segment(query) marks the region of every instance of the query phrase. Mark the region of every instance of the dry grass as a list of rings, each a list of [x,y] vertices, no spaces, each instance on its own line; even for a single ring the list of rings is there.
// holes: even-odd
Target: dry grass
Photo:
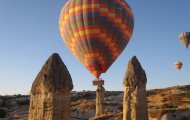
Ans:
[[[159,120],[161,119],[163,112],[163,111],[159,109],[160,110],[150,110],[149,113],[149,117],[156,118]]]
[[[107,120],[109,118],[115,116],[112,114],[102,114],[104,115],[97,116],[93,118],[89,119],[92,120]]]
[[[123,118],[123,112],[119,113],[117,115],[118,120],[122,120]]]
[[[163,104],[162,100],[163,101],[164,100],[163,96],[159,95],[161,94],[158,94],[154,95],[148,96],[147,100],[148,98],[148,106],[162,106]]]
[[[148,105],[150,109],[149,110],[149,116],[153,118],[157,118],[159,120],[163,114],[164,114],[170,111],[183,110],[181,111],[188,109],[186,108],[190,108],[190,94],[189,96],[190,91],[189,86],[176,86],[178,87],[173,87],[162,89],[155,89],[148,92],[153,94],[148,94]],[[150,107],[156,106],[159,108],[152,108]]]
[[[158,110],[154,109],[156,110],[149,110],[149,116],[153,118],[158,118],[156,119],[160,120],[162,116],[163,115],[166,113],[170,112],[174,112],[177,110],[173,109],[156,109]]]
[[[106,120],[112,117],[116,118],[113,120],[122,120],[123,118],[123,113],[121,112],[116,114],[111,113],[107,113],[106,115],[106,113],[100,116],[96,116],[96,117],[89,119],[92,120]]]
[[[163,89],[158,89],[150,90],[149,93],[155,93],[153,94],[149,94],[147,98],[148,98],[148,106],[177,106],[180,108],[189,108],[190,102],[190,93],[189,95],[190,91],[189,86],[174,86],[176,87],[171,87]]]
[[[162,115],[170,111],[175,111],[176,109],[181,110],[185,110],[188,108],[190,108],[190,89],[182,86],[181,88],[181,85],[178,89],[178,87],[173,87],[162,89],[156,89],[148,91],[148,95],[147,100],[148,98],[149,113],[150,117],[155,118],[161,118]],[[122,119],[122,113],[119,116],[118,113],[122,112],[122,104],[118,103],[113,103],[110,101],[106,101],[106,104],[104,105],[111,106],[117,106],[117,107],[120,112],[119,112],[116,114],[114,114],[109,111],[105,109],[104,112],[105,114],[96,118],[92,119],[95,120],[105,120],[112,116],[116,117],[117,115],[117,118]],[[89,102],[88,100],[84,101],[84,98],[83,100],[73,104],[73,106],[77,106],[78,109],[96,109],[95,102]],[[112,94],[111,92],[108,94]],[[116,94],[115,92],[114,94]]]
[[[76,106],[80,109],[95,109],[96,107],[95,102],[84,102],[78,105]]]

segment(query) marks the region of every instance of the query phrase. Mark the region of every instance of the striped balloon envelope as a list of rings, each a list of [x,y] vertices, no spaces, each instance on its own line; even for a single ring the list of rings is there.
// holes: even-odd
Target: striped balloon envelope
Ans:
[[[182,44],[183,44],[187,49],[190,43],[190,32],[183,32],[179,35],[179,39]]]
[[[61,35],[66,45],[74,55],[90,72],[92,74],[98,79],[101,73],[105,73],[108,69],[119,56],[127,45],[131,37],[133,32],[134,22],[134,17],[131,9],[129,5],[123,0],[69,0],[62,9],[60,16],[59,24],[60,30]]]

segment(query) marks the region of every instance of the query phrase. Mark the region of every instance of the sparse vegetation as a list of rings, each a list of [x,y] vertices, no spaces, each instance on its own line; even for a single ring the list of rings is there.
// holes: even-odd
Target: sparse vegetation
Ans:
[[[161,118],[162,115],[168,112],[173,112],[177,110],[182,111],[186,111],[188,107],[189,109],[190,107],[190,85],[188,86],[183,86],[171,87],[163,89],[159,89],[149,90],[147,92],[148,104],[149,112],[149,116],[153,118]],[[118,120],[122,119],[122,109],[123,111],[122,98],[122,91],[110,91],[106,92],[105,106],[109,108],[104,108],[104,115],[98,117],[93,119],[94,120],[105,120],[111,117],[114,118],[112,117],[118,118]],[[72,97],[71,108],[73,112],[78,111],[80,110],[84,112],[89,110],[94,111],[95,111],[96,106],[95,105],[95,91],[85,91],[83,92],[79,92],[77,93]],[[6,101],[15,100],[19,98],[28,97],[28,96],[17,95],[15,96],[0,96],[0,99],[4,101],[4,103],[6,103]],[[30,101],[20,101],[19,103],[18,101],[19,108],[22,108],[22,106],[25,106],[24,110],[28,108],[28,102]],[[14,112],[13,111],[13,115],[18,112],[19,114],[19,110]],[[2,106],[6,108],[6,104]],[[93,116],[96,113],[92,113]],[[171,94],[171,91],[175,91],[173,92]],[[121,99],[122,100],[119,100],[117,99]],[[116,96],[121,96],[119,97]]]
[[[96,107],[95,102],[84,102],[80,104],[77,106],[79,109],[95,109]]]
[[[163,89],[159,89],[149,90],[148,93],[155,93],[153,94],[149,94],[148,97],[149,115],[150,116],[153,118],[155,118],[160,119],[162,115],[168,112],[170,112],[178,110],[187,110],[185,109],[190,108],[190,97],[187,95],[190,91],[189,86],[174,86],[176,87],[171,87]]]
[[[103,114],[103,115],[92,118],[91,120],[107,120],[109,118],[115,116],[112,114]]]

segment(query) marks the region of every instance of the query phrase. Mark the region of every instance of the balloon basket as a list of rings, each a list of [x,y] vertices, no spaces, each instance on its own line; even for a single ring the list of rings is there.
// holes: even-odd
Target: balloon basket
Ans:
[[[93,85],[96,86],[104,85],[104,80],[100,79],[97,79],[93,81]]]

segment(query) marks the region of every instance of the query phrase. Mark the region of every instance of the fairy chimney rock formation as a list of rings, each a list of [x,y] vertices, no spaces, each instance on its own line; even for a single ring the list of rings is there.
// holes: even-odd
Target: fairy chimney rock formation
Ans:
[[[67,68],[57,53],[53,53],[49,58],[43,66],[41,70],[34,81],[30,92],[30,104],[28,120],[69,120],[71,119],[70,106],[70,92],[73,88],[72,78],[71,77]]]
[[[148,114],[147,101],[146,90],[146,86],[147,80],[145,72],[141,66],[141,65],[136,57],[135,56],[131,59],[129,60],[123,83],[124,87],[124,91],[123,106],[123,120],[148,120]]]
[[[104,85],[99,85],[98,87],[97,85],[96,96],[96,116],[99,116],[103,114],[104,105],[104,101],[105,89],[103,86]]]

